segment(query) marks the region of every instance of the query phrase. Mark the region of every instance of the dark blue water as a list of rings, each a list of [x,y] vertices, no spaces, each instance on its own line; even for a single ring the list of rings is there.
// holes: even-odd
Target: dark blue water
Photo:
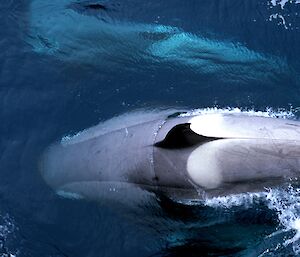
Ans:
[[[188,256],[292,256],[300,253],[300,221],[300,195],[296,188],[287,187],[276,191],[272,190],[264,194],[235,196],[193,205],[172,202],[168,199],[155,199],[134,208],[108,203],[65,199],[55,194],[43,181],[38,170],[39,159],[44,149],[53,142],[119,114],[142,108],[173,107],[189,109],[210,107],[261,110],[272,109],[271,113],[299,117],[300,83],[300,5],[298,0],[286,1],[253,0],[247,1],[232,0],[146,1],[130,0],[77,1],[67,0],[58,1],[37,0],[31,1],[1,0],[0,5],[0,104],[0,256]],[[103,4],[106,8],[95,8],[97,3]],[[85,7],[94,4],[95,9]]]

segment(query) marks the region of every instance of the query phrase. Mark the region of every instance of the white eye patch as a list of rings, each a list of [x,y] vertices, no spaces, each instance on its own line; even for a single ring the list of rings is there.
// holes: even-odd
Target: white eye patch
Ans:
[[[294,140],[299,141],[300,127],[300,122],[282,119],[244,115],[226,115],[215,113],[217,114],[206,114],[193,117],[189,120],[191,130],[200,135],[208,137],[222,138],[251,139],[261,139],[284,140]]]
[[[212,137],[219,137],[223,135],[227,128],[225,127],[224,126],[224,118],[222,114],[211,114],[207,115],[201,115],[193,117],[189,122],[190,124],[190,129],[196,133],[203,136]]]
[[[211,189],[217,188],[222,182],[222,170],[216,157],[218,152],[219,144],[222,144],[222,142],[217,140],[218,141],[213,141],[202,145],[195,149],[190,155],[187,161],[187,170],[189,175],[193,181],[195,183],[200,186],[204,188]]]

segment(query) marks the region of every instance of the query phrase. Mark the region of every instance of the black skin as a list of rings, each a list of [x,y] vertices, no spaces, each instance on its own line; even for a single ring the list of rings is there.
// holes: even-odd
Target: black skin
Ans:
[[[190,123],[183,123],[185,124],[181,124],[177,125],[170,130],[166,136],[165,139],[161,141],[156,143],[155,146],[158,147],[168,149],[178,149],[192,146],[198,144],[204,143],[210,141],[220,139],[220,138],[202,136],[197,134],[190,129]]]
[[[94,3],[96,4],[89,4],[85,5],[85,8],[87,8],[95,10],[107,10],[107,7],[99,3]]]

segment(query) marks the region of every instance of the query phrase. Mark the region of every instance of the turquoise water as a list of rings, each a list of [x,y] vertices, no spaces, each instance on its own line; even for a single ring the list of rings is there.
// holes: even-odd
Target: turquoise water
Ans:
[[[0,4],[0,47],[0,119],[0,255],[5,256],[232,256],[293,256],[300,253],[299,189],[295,186],[286,185],[260,193],[229,196],[201,202],[173,202],[169,199],[154,197],[135,207],[121,206],[111,202],[94,202],[67,199],[57,195],[46,185],[40,176],[38,168],[41,154],[47,145],[119,114],[138,109],[173,108],[190,110],[208,108],[238,108],[233,110],[267,111],[269,115],[299,119],[300,79],[300,5],[298,0],[286,1],[253,0],[245,2],[234,0],[174,1],[108,0],[99,1],[45,0],[30,0],[24,1],[2,0]]]

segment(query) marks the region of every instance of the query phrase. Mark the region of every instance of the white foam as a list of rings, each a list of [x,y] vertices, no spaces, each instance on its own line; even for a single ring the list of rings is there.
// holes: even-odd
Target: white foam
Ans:
[[[7,214],[6,214],[2,216],[0,214],[0,239],[1,237],[0,244],[0,249],[7,246],[4,246],[4,245],[14,233],[14,232],[19,229],[15,226],[13,219]],[[13,251],[10,249],[5,249],[10,252],[7,253],[0,256],[14,257],[17,256],[18,252],[19,251]]]
[[[290,0],[271,0],[271,4],[274,6],[280,5],[283,10],[285,5],[285,4],[289,2],[293,2]]]
[[[264,192],[260,192],[258,193],[244,193],[232,195],[216,197],[207,199],[205,200],[204,205],[211,207],[218,208],[216,207],[227,208],[237,207],[240,206],[246,208],[250,208],[254,203],[266,198],[266,193]]]
[[[277,212],[279,221],[280,221],[281,231],[285,232],[294,231],[294,236],[290,238],[285,239],[285,241],[281,244],[284,246],[292,245],[293,250],[296,255],[300,254],[300,188],[295,189],[291,185],[285,190],[280,190],[276,189],[274,190],[270,189],[267,196],[268,202],[268,207],[276,211]]]
[[[285,236],[281,239],[284,241],[278,243],[273,249],[267,249],[263,254],[259,255],[263,257],[265,253],[271,252],[275,254],[277,253],[281,253],[283,247],[291,246],[295,255],[300,255],[300,188],[295,188],[290,185],[286,188],[276,189],[268,189],[264,192],[256,193],[246,193],[212,198],[204,200],[204,205],[215,208],[229,208],[236,207],[251,208],[255,202],[263,202],[267,205],[269,209],[273,210],[277,213],[279,224],[278,230],[266,237],[271,238],[283,233],[287,236],[289,231],[293,233],[292,237]]]
[[[248,109],[244,110],[236,107],[232,107],[222,108],[212,107],[214,108],[205,108],[190,110],[192,111],[179,115],[182,117],[187,117],[202,114],[243,114],[251,116],[265,117],[288,118],[294,118],[295,116],[293,113],[294,110],[292,106],[289,111],[287,110],[281,109],[275,110],[271,108],[266,108],[266,110],[264,111],[259,111],[252,109]]]
[[[286,5],[289,4],[289,5],[298,4],[300,3],[300,0],[270,0],[270,8],[271,10],[275,10],[278,12],[270,14],[269,19],[269,21],[278,20],[278,25],[282,26],[286,29],[293,29],[293,27],[291,23],[286,20],[292,15],[297,15],[297,13],[290,13],[286,15],[284,11]],[[298,29],[298,27],[294,27],[297,29]]]
[[[270,22],[271,21],[274,19],[280,19],[281,21],[280,20],[278,24],[280,25],[281,24],[283,25],[285,29],[289,29],[288,28],[287,24],[283,15],[277,13],[275,14],[271,14],[269,18]]]
[[[282,10],[283,8],[284,10],[284,8],[287,3],[291,3],[292,5],[292,3],[299,4],[300,2],[300,0],[272,0],[270,1],[273,7],[274,6],[280,6]]]
[[[203,205],[215,208],[225,208],[227,209],[235,207],[250,208],[256,203],[262,202],[266,204],[270,210],[273,210],[277,213],[279,224],[278,230],[266,237],[271,238],[283,233],[286,235],[282,237],[282,241],[275,245],[273,249],[267,249],[259,256],[265,256],[264,254],[271,252],[276,255],[275,253],[282,254],[282,248],[291,246],[295,255],[300,255],[300,188],[295,188],[290,185],[286,188],[268,189],[264,192],[256,193],[245,193],[212,198],[204,200]],[[290,237],[287,237],[290,233],[294,234]]]

